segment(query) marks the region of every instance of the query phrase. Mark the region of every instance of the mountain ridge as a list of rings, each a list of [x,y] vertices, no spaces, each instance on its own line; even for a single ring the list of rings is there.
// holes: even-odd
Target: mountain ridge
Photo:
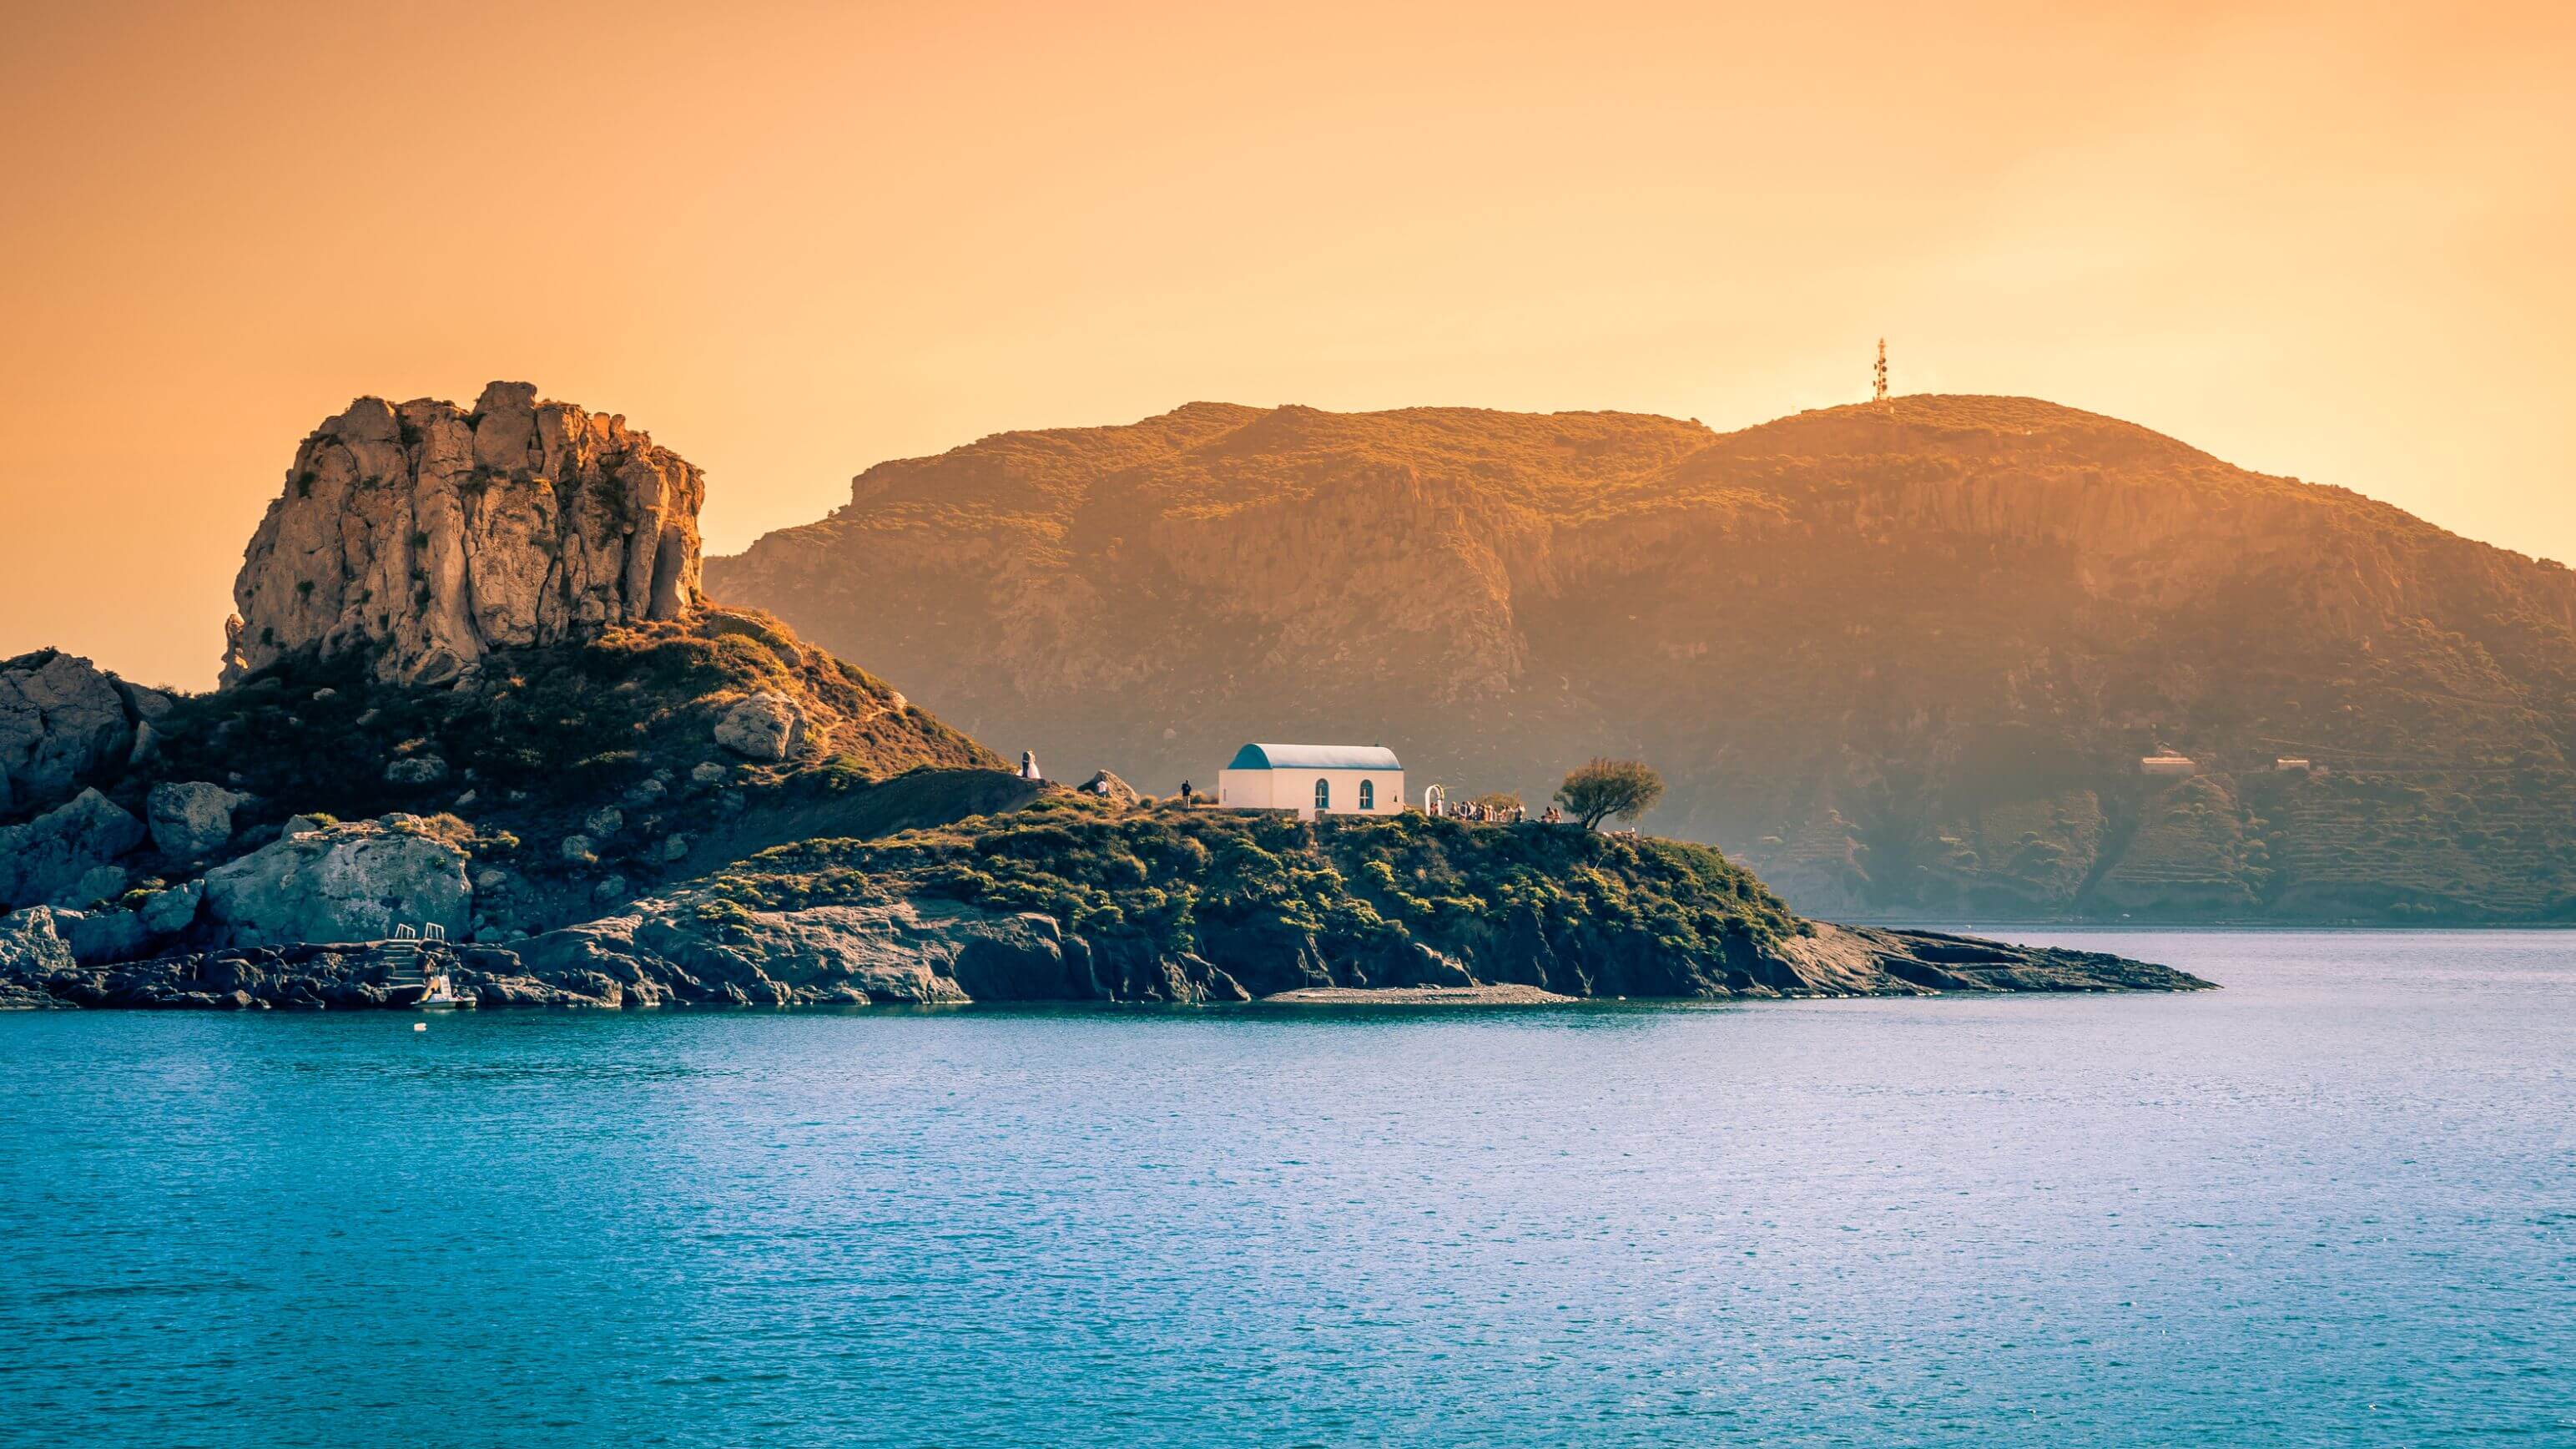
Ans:
[[[2349,490],[2244,470],[2150,428],[2029,398],[1911,396],[1793,415],[1729,433],[1646,414],[1423,408],[1360,415],[1199,402],[1120,427],[996,434],[948,453],[872,466],[833,515],[706,563],[711,594],[767,609],[842,652],[876,661],[930,707],[1007,750],[1030,745],[1169,789],[1242,739],[1319,731],[1398,742],[1421,779],[1538,790],[1589,753],[1644,754],[1675,782],[1656,826],[1736,852],[1808,910],[1914,915],[2153,916],[2182,919],[2555,919],[2576,895],[2562,856],[2576,722],[2576,574],[2467,539]],[[2167,745],[2207,757],[2188,788],[2139,777],[2138,758]],[[2276,756],[2310,756],[2325,772],[2275,780]]]

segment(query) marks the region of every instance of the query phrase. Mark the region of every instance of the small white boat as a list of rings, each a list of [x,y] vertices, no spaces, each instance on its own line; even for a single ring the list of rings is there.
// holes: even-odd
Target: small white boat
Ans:
[[[429,978],[427,993],[415,1005],[418,1009],[445,1010],[478,1007],[480,998],[473,994],[458,995],[453,989],[449,978],[443,973]]]

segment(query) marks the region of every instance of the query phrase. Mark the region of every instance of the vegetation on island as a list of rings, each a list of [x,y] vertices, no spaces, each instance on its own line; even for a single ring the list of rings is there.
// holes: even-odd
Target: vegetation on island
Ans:
[[[1638,820],[1664,796],[1664,785],[1660,776],[1644,762],[1598,757],[1568,773],[1556,791],[1555,801],[1585,829],[1596,828],[1607,819]]]
[[[809,747],[772,774],[814,767],[855,779],[877,779],[918,766],[998,766],[997,758],[858,668],[802,643],[775,621],[754,612],[710,609],[683,620],[623,625],[592,641],[494,653],[471,680],[456,688],[423,688],[377,681],[363,653],[326,660],[292,657],[219,692],[183,699],[163,724],[153,773],[166,778],[229,780],[263,797],[351,818],[412,809],[471,790],[486,802],[516,794],[536,800],[599,804],[660,769],[686,770],[712,761],[729,772],[761,772],[713,743],[710,725],[726,706],[752,693],[772,690],[800,704],[815,724]]]
[[[1000,759],[863,671],[801,641],[774,620],[753,612],[707,608],[682,619],[615,626],[596,639],[492,652],[456,683],[425,686],[377,679],[372,654],[291,655],[211,694],[183,697],[153,724],[152,749],[103,788],[139,818],[156,782],[210,781],[243,795],[231,812],[235,852],[271,839],[286,820],[392,820],[431,832],[512,881],[511,905],[488,895],[478,909],[505,923],[539,928],[801,833],[870,834],[1009,807],[1033,792],[1002,771]],[[785,699],[804,723],[801,737],[778,759],[749,758],[717,740],[716,723],[746,698],[766,693]]]
[[[1196,951],[1210,933],[1312,939],[1329,955],[1366,957],[1418,944],[1460,955],[1496,934],[1525,924],[1552,938],[1582,932],[1637,935],[1666,951],[1721,956],[1731,941],[1775,942],[1809,929],[1776,895],[1713,848],[1650,838],[1605,835],[1568,825],[1490,825],[1406,813],[1302,820],[1283,813],[1181,807],[1123,807],[1075,792],[1054,792],[1023,810],[875,840],[817,839],[785,845],[738,862],[707,883],[702,909],[710,913],[875,902],[909,896],[943,897],[996,910],[1043,912],[1075,931],[1141,932],[1163,951]]]

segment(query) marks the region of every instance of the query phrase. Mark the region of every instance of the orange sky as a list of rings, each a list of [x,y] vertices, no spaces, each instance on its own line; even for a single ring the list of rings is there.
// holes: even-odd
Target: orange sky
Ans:
[[[707,541],[719,552],[827,511],[862,467],[1011,428],[1128,421],[1197,398],[1357,409],[1425,403],[1660,411],[1727,427],[1865,394],[1871,345],[1888,336],[1898,389],[2028,393],[2141,421],[2247,466],[2357,487],[2482,540],[2575,558],[2576,32],[2565,7],[1459,5],[672,6],[0,5],[0,655],[57,643],[148,681],[209,685],[239,553],[304,432],[359,393],[468,399],[493,376],[625,415],[708,470]]]

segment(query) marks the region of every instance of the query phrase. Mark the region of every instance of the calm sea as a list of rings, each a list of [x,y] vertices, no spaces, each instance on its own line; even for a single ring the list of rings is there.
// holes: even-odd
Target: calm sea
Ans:
[[[2168,961],[2225,983],[2215,994],[1397,1014],[1262,1011],[712,1014],[408,1016],[25,1014],[0,1018],[0,1442],[36,1444],[1201,1444],[2576,1445],[2576,934],[2103,933],[2037,937]]]

